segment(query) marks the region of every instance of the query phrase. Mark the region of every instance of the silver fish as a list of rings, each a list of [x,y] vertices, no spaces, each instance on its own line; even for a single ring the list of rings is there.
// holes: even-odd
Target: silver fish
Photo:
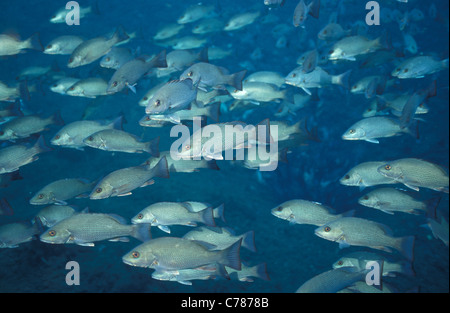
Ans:
[[[392,252],[391,247],[404,255],[409,260],[413,260],[414,236],[396,237],[392,237],[392,231],[384,225],[370,220],[354,217],[344,217],[325,224],[319,227],[315,230],[315,234],[321,238],[339,243],[339,247],[343,248],[351,246],[363,246],[381,250],[388,252]]]
[[[114,46],[111,50],[111,51],[106,54],[100,61],[100,66],[105,68],[109,68],[117,70],[118,69],[123,65],[129,61],[133,60],[133,55],[131,51],[127,48],[120,47]]]
[[[50,205],[40,210],[35,216],[41,221],[42,225],[49,228],[53,226],[59,222],[73,215],[78,213],[73,206],[57,205]]]
[[[416,56],[406,60],[399,65],[392,71],[391,75],[400,79],[422,78],[427,75],[449,68],[449,59],[441,60],[437,60],[430,56]]]
[[[148,166],[154,167],[158,163],[160,159],[165,157],[167,159],[168,167],[170,172],[187,173],[196,172],[203,168],[215,170],[220,170],[215,160],[204,160],[206,159],[198,160],[184,160],[182,159],[178,160],[174,160],[171,156],[170,150],[161,152],[159,157],[152,157],[147,160],[145,164],[150,165]]]
[[[329,52],[328,60],[341,60],[356,61],[357,56],[363,55],[374,52],[378,50],[385,49],[389,48],[389,44],[387,41],[386,36],[382,36],[376,39],[372,40],[360,35],[352,36],[345,37],[335,43]]]
[[[194,22],[207,17],[211,17],[214,13],[214,6],[212,5],[204,5],[200,3],[199,4],[188,7],[183,14],[183,15],[178,18],[177,21],[178,24],[185,24]]]
[[[75,214],[61,221],[53,226],[45,232],[40,235],[40,241],[51,244],[74,244],[93,247],[95,242],[104,240],[115,241],[122,241],[126,242],[130,241],[126,237],[131,236],[139,240],[144,241],[149,240],[151,236],[150,231],[150,225],[127,225],[124,219],[117,215],[98,213],[82,213]]]
[[[26,52],[23,50],[29,49],[41,51],[43,50],[42,44],[40,43],[39,34],[35,33],[29,38],[23,41],[21,41],[17,38],[13,36],[5,34],[0,34],[0,56],[8,56]]]
[[[300,26],[304,28],[304,24],[307,18],[308,14],[315,18],[319,17],[320,4],[320,0],[312,0],[307,6],[304,1],[305,0],[300,0],[295,9],[294,8],[293,21],[293,25],[296,27]]]
[[[14,223],[7,224],[0,226],[0,248],[16,248],[22,243],[28,242],[34,239],[34,236],[39,234],[41,232],[41,228],[36,224],[30,225],[26,223],[21,223],[18,222]]]
[[[398,183],[393,179],[386,177],[378,172],[378,168],[387,162],[381,161],[376,161],[374,162],[365,162],[361,163],[354,167],[349,171],[339,180],[341,184],[348,186],[358,186],[362,189],[366,187],[378,185],[383,184],[393,184]]]
[[[247,12],[238,14],[230,18],[223,28],[224,31],[232,31],[241,29],[246,26],[252,24],[260,15],[260,11],[255,11],[257,12]]]
[[[29,203],[33,205],[42,205],[49,204],[68,205],[65,201],[75,197],[87,196],[91,192],[92,188],[96,185],[96,182],[90,182],[84,179],[67,178],[55,181],[47,185],[40,190],[30,199]]]
[[[56,93],[63,94],[61,95],[66,95],[66,91],[72,86],[76,84],[75,83],[79,82],[81,80],[78,78],[68,77],[64,77],[55,82],[50,88],[50,90]]]
[[[147,186],[153,184],[153,177],[158,177],[169,178],[169,173],[166,159],[162,158],[154,167],[144,165],[119,169],[109,174],[99,181],[90,195],[91,200],[104,199],[110,197],[131,195],[132,191],[137,188]]]
[[[64,125],[64,122],[61,117],[59,112],[56,112],[55,114],[46,118],[42,118],[38,116],[30,115],[18,117],[0,125],[0,140],[14,140],[22,138],[26,138],[34,134],[41,132],[45,130],[47,126],[55,124],[56,125]]]
[[[90,98],[95,98],[99,96],[103,96],[107,95],[107,90],[108,84],[104,79],[96,77],[92,77],[90,78],[82,79],[78,81],[68,88],[65,92],[66,95]]]
[[[56,55],[69,55],[73,53],[73,52],[84,40],[81,36],[67,35],[63,35],[65,36],[60,36],[54,39],[47,44],[44,49],[43,53],[47,54]]]

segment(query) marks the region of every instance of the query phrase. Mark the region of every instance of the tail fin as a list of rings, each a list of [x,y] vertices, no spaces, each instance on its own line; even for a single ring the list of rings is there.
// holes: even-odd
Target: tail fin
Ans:
[[[26,48],[40,51],[43,51],[44,49],[40,41],[39,34],[40,33],[34,33],[31,37],[26,40]]]
[[[256,249],[254,237],[255,237],[254,231],[249,231],[243,235],[242,240],[242,246],[253,252],[254,252],[258,251]]]
[[[205,162],[207,162],[207,168],[209,169],[216,170],[220,170],[220,169],[217,164],[215,159],[213,159]]]
[[[119,26],[116,30],[111,39],[113,40],[114,44],[117,44],[124,41],[129,39],[129,38],[128,34],[127,34],[122,26]]]
[[[121,115],[118,117],[111,123],[109,124],[111,125],[113,129],[122,130],[123,130],[123,125],[124,121],[126,124],[126,121],[124,117],[124,115]]]
[[[447,59],[449,58],[445,59],[441,61],[441,66],[442,64],[443,69],[448,69],[449,67],[449,59]]]
[[[243,71],[238,72],[231,75],[230,78],[229,84],[237,89],[241,91],[242,89],[242,82],[247,72],[247,70],[243,70]]]
[[[159,142],[160,138],[158,135],[158,137],[146,143],[145,146],[144,151],[149,153],[150,154],[155,157],[159,157]]]
[[[242,239],[240,239],[228,248],[220,252],[221,254],[221,258],[219,262],[224,265],[228,267],[232,268],[236,270],[241,270],[241,266],[240,255],[239,255]]]
[[[213,209],[213,212],[214,218],[220,218],[225,224],[226,222],[224,215],[224,205],[223,203],[217,207]],[[214,159],[213,161],[215,161]]]
[[[309,10],[308,14],[315,18],[319,19],[320,4],[320,0],[312,0],[312,2],[308,5],[309,9]]]
[[[159,162],[151,169],[154,170],[154,176],[160,177],[163,178],[168,178],[170,177],[169,172],[167,160],[165,156],[159,160]]]
[[[399,239],[399,245],[398,249],[409,261],[413,261],[414,257],[414,252],[413,254],[415,238],[414,236],[407,236]]]
[[[220,102],[216,102],[209,105],[208,110],[208,117],[209,117],[215,122],[219,122],[220,110],[221,103]]]
[[[441,198],[442,197],[438,196],[425,201],[426,209],[426,217],[431,218],[436,218],[436,210],[439,205]]]
[[[56,125],[65,125],[65,123],[61,116],[59,109],[58,111],[54,113],[54,114],[51,118],[52,123]]]
[[[151,59],[151,61],[152,67],[161,68],[167,68],[166,55],[166,50],[162,50],[158,55]]]
[[[255,277],[268,281],[270,280],[270,278],[267,271],[267,265],[266,263],[262,263],[252,267],[252,271],[254,276]]]
[[[6,215],[10,216],[14,214],[14,213],[12,208],[6,199],[7,198],[1,198],[0,201],[0,215]]]
[[[208,47],[205,47],[198,53],[197,58],[199,62],[209,63],[208,52]]]
[[[203,223],[209,226],[215,227],[216,225],[214,218],[213,209],[210,207],[207,208],[201,211],[201,214]]]
[[[375,46],[380,48],[381,49],[389,50],[392,49],[391,39],[388,32],[384,32],[381,36],[376,39],[375,38],[374,44]]]
[[[415,276],[415,271],[414,271],[412,262],[406,261],[402,261],[400,265],[401,265],[401,273],[405,275],[411,276]]]
[[[345,89],[349,89],[349,79],[351,71],[352,70],[349,70],[339,75],[333,76],[332,77],[332,83],[335,84],[339,85],[345,88]]]
[[[147,223],[142,223],[138,224],[132,225],[132,236],[137,239],[143,242],[150,240],[152,238],[151,233],[151,224]]]
[[[53,149],[47,146],[44,140],[44,137],[41,135],[38,139],[34,146],[33,147],[38,155],[38,153],[41,153],[50,151],[54,150]]]

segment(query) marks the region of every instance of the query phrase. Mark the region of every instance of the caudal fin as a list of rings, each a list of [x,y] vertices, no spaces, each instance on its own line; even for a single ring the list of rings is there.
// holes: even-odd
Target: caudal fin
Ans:
[[[202,221],[202,222],[208,226],[210,226],[215,227],[216,225],[214,218],[213,209],[210,207],[207,208],[201,211]]]
[[[240,239],[228,248],[220,252],[221,253],[221,257],[219,263],[236,270],[241,270],[241,266],[240,255],[239,256],[242,239]]]
[[[14,214],[12,207],[10,205],[6,199],[7,198],[1,198],[0,201],[0,215],[7,215],[9,216]]]
[[[149,153],[150,154],[155,157],[159,157],[159,142],[160,138],[158,135],[158,137],[146,143],[145,146],[144,151]]]
[[[40,41],[39,34],[40,33],[34,33],[31,37],[26,40],[26,48],[40,51],[43,51],[44,49]]]
[[[149,240],[152,238],[151,235],[151,224],[147,223],[142,223],[138,224],[132,225],[133,229],[132,232],[132,236],[137,239],[144,242]]]
[[[397,250],[403,254],[409,261],[413,261],[414,257],[414,247],[415,237],[413,236],[407,236],[405,237],[400,238],[399,237]]]
[[[335,84],[339,85],[345,88],[345,89],[349,89],[349,79],[351,71],[352,70],[349,70],[339,75],[335,76],[332,77],[332,83]]]
[[[308,14],[315,18],[319,19],[320,4],[320,0],[313,0],[309,5],[309,10]]]
[[[153,167],[154,175],[155,176],[163,178],[168,178],[170,177],[169,172],[167,160],[165,156],[159,160],[157,164]]]
[[[242,90],[242,82],[247,72],[247,70],[243,70],[243,71],[238,72],[231,75],[229,84],[235,88],[239,90]]]
[[[211,104],[210,104],[207,111],[208,111],[208,117],[209,117],[215,122],[219,122],[220,110],[221,103],[220,102],[216,102]]]
[[[254,241],[255,236],[254,235],[254,231],[249,231],[243,235],[242,240],[242,246],[253,252],[256,252],[255,239]]]
[[[166,50],[162,50],[158,55],[151,59],[152,67],[161,68],[167,68],[166,55]]]
[[[47,146],[45,142],[44,137],[41,135],[38,139],[33,148],[35,149],[36,154],[45,152],[52,151],[53,149]]]

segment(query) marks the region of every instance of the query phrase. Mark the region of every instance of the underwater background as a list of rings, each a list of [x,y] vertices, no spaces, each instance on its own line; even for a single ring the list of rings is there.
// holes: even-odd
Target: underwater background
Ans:
[[[286,163],[280,162],[276,171],[266,172],[245,168],[235,161],[216,161],[220,170],[203,169],[193,173],[170,173],[170,179],[156,178],[153,185],[134,190],[131,196],[92,200],[86,197],[67,201],[81,210],[87,206],[90,212],[113,213],[129,220],[149,204],[165,201],[196,201],[210,203],[214,208],[223,203],[225,220],[216,220],[218,225],[229,227],[238,235],[254,230],[257,252],[240,249],[241,260],[250,265],[266,263],[269,280],[255,278],[253,282],[220,279],[193,281],[192,286],[152,279],[153,270],[125,265],[120,258],[141,242],[132,237],[129,242],[96,242],[95,247],[72,245],[52,245],[36,240],[20,244],[16,249],[0,249],[0,292],[127,292],[182,293],[187,292],[292,293],[307,280],[330,269],[338,258],[351,252],[362,251],[376,252],[395,262],[404,260],[402,255],[356,246],[340,249],[337,243],[325,240],[314,235],[314,225],[293,225],[272,215],[271,209],[288,200],[301,199],[320,202],[335,209],[337,213],[355,209],[355,216],[372,220],[389,226],[396,237],[415,235],[413,268],[416,274],[382,278],[398,292],[449,292],[449,248],[426,227],[426,216],[401,213],[391,215],[359,205],[357,199],[375,186],[362,190],[340,184],[339,179],[353,167],[362,162],[392,160],[409,157],[424,159],[447,168],[449,164],[449,124],[448,69],[419,79],[396,80],[389,88],[389,92],[406,93],[426,87],[436,79],[437,95],[427,100],[429,111],[418,125],[419,136],[404,135],[381,139],[379,144],[362,141],[347,141],[340,138],[350,125],[361,119],[370,102],[361,94],[353,94],[339,86],[333,85],[315,90],[310,100],[300,109],[279,118],[280,104],[275,102],[229,110],[231,101],[222,102],[220,122],[239,121],[256,124],[266,118],[294,123],[306,118],[309,131],[317,130],[317,137],[291,148]],[[200,36],[206,38],[205,47],[219,47],[230,53],[209,63],[225,67],[232,73],[247,69],[247,75],[259,71],[276,71],[284,77],[296,67],[297,57],[318,45],[317,33],[326,25],[334,12],[343,28],[374,38],[388,32],[393,48],[403,51],[403,33],[394,17],[383,14],[383,10],[404,12],[414,9],[422,10],[424,18],[407,26],[413,30],[419,54],[433,55],[439,60],[448,58],[448,0],[398,2],[393,0],[378,1],[382,12],[379,26],[366,26],[366,1],[321,1],[319,18],[308,17],[304,28],[292,26],[292,17],[297,1],[287,0],[283,6],[270,8],[261,0],[206,1],[202,4],[213,4],[218,18],[225,21],[237,13],[260,11],[260,17],[255,22],[235,31],[219,31]],[[177,20],[188,7],[199,2],[191,0],[137,1],[97,0],[98,12],[82,18],[79,26],[49,23],[52,14],[65,6],[65,1],[17,1],[2,1],[0,13],[0,32],[14,31],[24,39],[38,32],[43,46],[59,35],[77,35],[90,38],[111,33],[119,26],[138,35],[125,45],[149,55],[173,48],[156,43],[153,37],[161,27]],[[148,158],[147,154],[116,153],[87,148],[83,151],[52,146],[49,142],[61,126],[51,125],[42,134],[53,151],[41,154],[37,161],[20,168],[21,178],[0,189],[1,198],[6,198],[15,213],[10,216],[0,216],[0,225],[21,221],[30,222],[42,207],[29,204],[30,198],[45,185],[62,178],[79,177],[94,181],[117,169],[140,164]],[[140,126],[138,122],[145,114],[138,102],[148,90],[162,81],[150,75],[137,82],[136,92],[123,92],[94,99],[72,97],[51,92],[52,73],[28,80],[30,99],[23,99],[22,109],[46,118],[59,110],[65,124],[82,119],[113,119],[123,113],[126,121],[122,128],[146,141],[160,136],[159,151],[167,151],[175,138],[169,137],[170,127],[154,128]],[[20,71],[31,66],[49,66],[54,72],[81,77],[97,76],[109,80],[114,71],[100,67],[98,61],[73,70],[66,66],[69,55],[49,55],[29,50],[25,53],[0,59],[0,81],[13,86]],[[350,83],[365,76],[392,72],[396,60],[376,67],[360,68],[358,62],[327,62],[320,66],[335,75],[351,69]],[[440,196],[439,210],[448,221],[448,194],[423,188],[413,196],[422,200]],[[68,286],[65,280],[69,260],[80,264],[80,286]],[[192,228],[185,226],[171,226],[171,236],[181,237]],[[192,24],[188,24],[174,38],[191,35]],[[168,235],[153,226],[151,235],[155,238]],[[292,92],[306,95],[301,88],[285,85]],[[95,4],[88,1],[78,1],[82,8]],[[435,16],[429,12],[432,5],[438,10]],[[180,72],[173,74],[173,79],[178,79]],[[403,59],[412,53],[404,51]]]

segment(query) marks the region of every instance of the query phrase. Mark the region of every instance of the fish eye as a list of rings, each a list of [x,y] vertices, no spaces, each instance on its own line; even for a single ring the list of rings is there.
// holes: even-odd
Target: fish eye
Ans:
[[[89,136],[88,139],[88,141],[93,141],[94,140],[93,136]]]
[[[52,47],[52,45],[51,44],[47,46],[47,49],[51,49]]]
[[[232,92],[237,93],[240,91],[236,89]]]
[[[143,217],[143,213],[142,215],[141,213],[137,215],[138,220],[139,219],[143,219],[144,215]]]
[[[161,103],[161,102],[159,99],[155,101],[155,106],[158,107]]]
[[[327,34],[327,30],[325,30],[324,29],[323,34]]]
[[[328,232],[332,229],[328,226],[325,226],[324,229],[325,232]]]
[[[0,131],[0,136],[4,135],[4,131]]]
[[[108,63],[110,61],[110,57],[108,57],[105,59]]]
[[[355,85],[351,88],[354,89],[358,88],[357,87],[357,85]]]
[[[385,166],[386,171],[387,170],[391,170],[392,167],[388,164]]]
[[[410,70],[408,69],[404,69],[403,72],[406,73]]]
[[[329,53],[330,54],[334,53],[334,50],[330,50]]]
[[[139,258],[140,257],[140,253],[136,251],[133,251],[132,253],[132,257],[135,258]]]
[[[280,206],[281,207],[277,207],[276,210],[277,212],[281,212],[283,208]]]
[[[145,119],[147,121],[151,120],[150,119],[150,116],[146,116]]]
[[[186,145],[185,148],[186,150],[190,150],[191,146],[190,148],[190,145]]]
[[[53,85],[54,89],[55,88],[59,86],[56,84]]]
[[[60,138],[60,135],[56,135],[54,138],[55,140],[56,138],[56,140]]]
[[[369,198],[370,197],[366,195],[364,196],[363,197],[364,200],[368,200]]]
[[[69,59],[69,63],[71,63],[75,60],[72,58],[71,58]]]
[[[341,260],[340,259],[337,263],[337,265],[343,265],[343,261]]]
[[[102,192],[102,188],[98,187],[100,188],[98,188],[94,191],[96,191],[96,193],[101,193]]]
[[[294,78],[297,76],[296,73],[293,73],[292,76]]]
[[[56,18],[56,15],[53,15],[52,18]]]
[[[148,97],[146,96],[142,99],[145,101],[149,100],[148,99]]]
[[[187,75],[190,77],[194,76],[193,75],[193,73],[191,70]]]
[[[348,174],[344,176],[344,179],[350,179],[350,176]]]
[[[49,236],[54,237],[56,235],[56,231],[54,230],[50,230],[48,233]]]
[[[38,197],[38,199],[43,199],[44,198],[44,194],[39,194]]]
[[[114,87],[116,87],[118,84],[117,80],[116,82],[115,80],[112,85]]]
[[[354,129],[350,129],[349,132],[351,134],[355,133],[355,130]]]

